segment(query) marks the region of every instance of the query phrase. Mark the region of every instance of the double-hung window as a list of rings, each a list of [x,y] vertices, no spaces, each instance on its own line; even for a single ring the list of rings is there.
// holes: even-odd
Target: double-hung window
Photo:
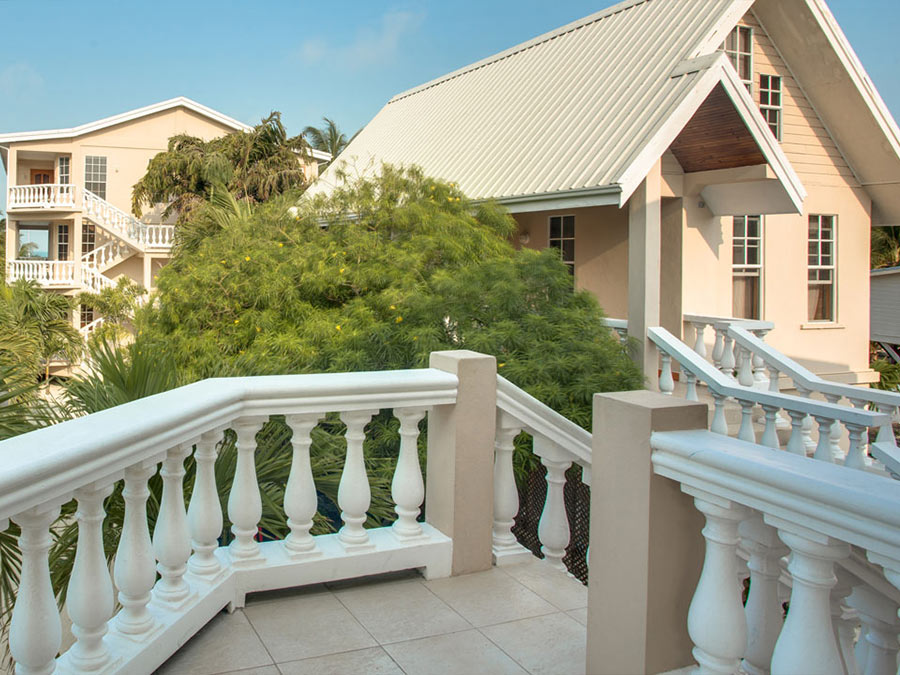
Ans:
[[[808,317],[810,321],[835,321],[836,227],[836,217],[832,215],[810,215],[808,229]]]
[[[782,121],[782,77],[773,75],[760,75],[759,95],[761,112],[776,139],[781,141]]]
[[[102,156],[85,156],[85,189],[93,193],[102,199],[106,199],[107,175],[107,158]]]
[[[575,215],[566,215],[564,216],[551,216],[549,220],[549,246],[559,249],[562,261],[568,266],[570,273],[574,274],[575,260]]]
[[[57,260],[64,261],[69,260],[70,230],[68,224],[58,224],[56,241],[57,245]]]
[[[753,31],[750,27],[738,25],[729,34],[721,48],[731,61],[740,78],[752,94],[753,78]]]
[[[68,184],[70,181],[70,157],[64,156],[60,156],[58,159],[58,182],[61,184]]]
[[[762,217],[757,215],[751,216],[739,216],[733,218],[733,309],[732,313],[735,318],[753,319],[757,320],[761,318],[762,230]]]
[[[82,254],[84,254],[94,250],[96,246],[96,229],[94,225],[89,223],[84,223],[82,229],[82,238],[81,245]]]

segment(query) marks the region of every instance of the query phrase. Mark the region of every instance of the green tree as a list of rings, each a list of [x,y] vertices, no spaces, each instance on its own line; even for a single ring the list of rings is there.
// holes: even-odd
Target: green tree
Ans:
[[[132,209],[139,217],[145,207],[157,204],[167,204],[162,216],[179,215],[182,220],[198,205],[208,199],[214,187],[223,187],[237,198],[251,202],[261,202],[289,190],[304,186],[306,182],[303,163],[308,160],[308,147],[302,136],[288,137],[279,112],[273,112],[251,130],[235,132],[209,141],[183,134],[170,138],[167,151],[158,154],[150,161],[146,175],[133,187]]]
[[[91,342],[107,341],[118,342],[128,337],[132,332],[132,323],[135,311],[139,306],[146,293],[146,289],[126,276],[121,276],[114,286],[102,288],[98,293],[82,292],[77,299],[77,304],[92,307],[97,315],[103,318],[104,322],[95,329],[90,338]]]
[[[871,265],[872,269],[900,266],[900,226],[890,226],[888,227],[873,227],[871,237]]]
[[[347,136],[341,131],[333,120],[327,117],[323,117],[324,125],[320,128],[312,126],[308,126],[303,130],[303,135],[314,149],[330,153],[333,161],[344,149],[349,143]],[[329,165],[331,161],[321,164],[322,170]]]

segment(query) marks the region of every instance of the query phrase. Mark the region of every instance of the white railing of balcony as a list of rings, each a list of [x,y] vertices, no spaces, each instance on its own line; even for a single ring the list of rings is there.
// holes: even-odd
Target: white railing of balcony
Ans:
[[[88,190],[83,189],[83,211],[86,216],[98,225],[114,234],[143,249],[150,247],[166,248],[171,246],[174,234],[174,227],[165,225],[147,225],[128,213]]]
[[[815,446],[814,458],[829,462],[840,461],[851,468],[862,469],[872,464],[867,449],[867,429],[879,429],[890,420],[889,415],[816,401],[805,398],[742,386],[718,370],[663,328],[656,327],[648,330],[648,335],[661,353],[660,392],[670,396],[674,391],[673,360],[680,365],[682,377],[686,380],[686,398],[690,401],[698,401],[697,382],[705,383],[714,401],[714,415],[711,425],[711,431],[728,436],[728,428],[725,415],[725,403],[732,398],[740,405],[742,417],[738,438],[753,443],[757,441],[752,418],[753,409],[758,404],[764,412],[765,427],[760,441],[762,445],[779,450],[781,445],[777,432],[778,413],[783,410],[791,419],[791,435],[785,449],[795,454],[806,455],[810,430],[803,425],[807,417],[813,418],[818,425],[818,441]],[[845,456],[833,431],[834,425],[843,425],[849,433],[849,448]]]
[[[859,673],[893,675],[897,672],[900,590],[900,485],[889,478],[782,453],[704,431],[653,432],[651,439],[653,471],[680,484],[707,521],[702,533],[706,540],[705,561],[686,619],[700,673]],[[778,588],[782,557],[789,552],[790,607],[785,620]],[[749,575],[750,583],[746,605],[742,602],[741,579]],[[750,554],[746,567],[737,555],[739,545]],[[857,555],[861,550],[870,564]]]
[[[683,322],[691,325],[694,331],[694,351],[703,358],[707,358],[722,372],[730,376],[740,373],[741,383],[745,386],[756,386],[762,388],[768,386],[764,365],[758,357],[751,359],[746,365],[742,361],[742,353],[727,331],[732,325],[739,325],[762,341],[768,333],[774,329],[774,323],[765,321],[691,314],[684,314]],[[705,333],[708,326],[713,328],[715,335],[711,350],[707,348],[705,341]]]
[[[71,261],[39,260],[15,260],[7,262],[7,280],[12,281],[21,279],[33,281],[44,287],[72,288],[76,286],[75,262]]]
[[[83,265],[81,268],[81,286],[92,293],[98,293],[106,288],[112,288],[116,286],[115,282],[108,277],[96,270],[93,266]]]
[[[82,265],[89,266],[99,271],[103,271],[125,259],[132,249],[123,241],[116,239],[112,239],[86,253],[82,257]]]
[[[425,490],[416,447],[420,422],[431,407],[455,404],[459,378],[439,369],[409,371],[237,378],[204,381],[0,442],[0,525],[5,529],[10,519],[21,527],[22,570],[10,631],[10,651],[21,672],[150,673],[226,605],[242,607],[246,593],[419,567],[429,576],[448,576],[453,542],[429,524],[417,521]],[[283,415],[292,432],[293,461],[285,490],[284,507],[290,532],[283,541],[256,542],[262,506],[255,465],[256,434],[272,415]],[[347,452],[338,494],[343,526],[337,534],[310,536],[317,500],[310,464],[311,432],[327,413],[338,413],[346,428]],[[366,425],[380,409],[391,409],[400,422],[400,447],[392,488],[398,519],[391,527],[364,529],[370,496],[363,445]],[[51,585],[48,560],[53,525],[61,509],[73,496],[77,503],[78,542],[67,594],[67,607],[77,642],[59,658],[61,626]],[[218,443],[228,427],[237,437],[237,461],[227,509],[234,539],[226,548],[218,545],[223,522],[214,469]],[[103,545],[104,500],[123,479],[125,513],[113,571],[120,609],[117,613]],[[151,534],[147,520],[148,481],[161,461],[162,494],[156,526]],[[184,461],[193,452],[197,469],[190,505],[185,509],[183,494]]]
[[[59,208],[75,208],[75,186],[71,184],[56,184],[10,186],[8,190],[8,209],[21,208],[48,209]]]
[[[627,342],[628,338],[628,321],[624,319],[608,318],[603,318],[603,324],[614,332],[623,344]]]
[[[104,317],[98,317],[98,318],[87,324],[79,328],[79,332],[85,340],[98,328],[102,325],[105,321]]]
[[[567,570],[562,561],[570,540],[570,529],[564,498],[566,472],[573,463],[582,466],[582,481],[589,486],[591,477],[592,434],[566,418],[498,375],[497,380],[497,430],[495,443],[493,548],[495,560],[498,565],[525,560],[532,554],[520,545],[511,531],[520,504],[513,471],[514,440],[523,430],[532,436],[534,453],[546,468],[547,493],[538,529],[541,551],[548,562],[562,571]]]

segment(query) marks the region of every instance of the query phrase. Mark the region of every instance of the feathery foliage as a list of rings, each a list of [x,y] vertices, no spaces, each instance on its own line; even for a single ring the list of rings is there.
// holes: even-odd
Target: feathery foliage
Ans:
[[[183,134],[170,138],[167,151],[158,154],[150,161],[147,173],[134,186],[132,196],[132,211],[139,216],[147,205],[166,204],[163,218],[177,214],[182,222],[194,208],[208,199],[214,187],[222,187],[239,199],[251,202],[261,202],[281,193],[305,186],[306,180],[303,163],[308,160],[308,146],[302,136],[288,137],[279,112],[273,112],[251,130],[234,132],[209,141]]]
[[[871,235],[871,269],[900,266],[900,226],[890,226],[888,227],[873,227]]]
[[[323,163],[320,168],[323,169],[329,165],[346,147],[349,143],[347,136],[341,131],[333,120],[327,117],[323,117],[324,125],[320,128],[312,126],[308,126],[303,130],[303,135],[314,149],[327,152],[331,155],[332,159],[331,161]]]

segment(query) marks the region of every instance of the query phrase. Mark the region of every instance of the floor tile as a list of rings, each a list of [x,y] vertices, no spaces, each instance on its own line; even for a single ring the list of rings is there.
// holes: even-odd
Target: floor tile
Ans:
[[[533,675],[582,675],[585,671],[586,645],[586,628],[565,613],[559,613],[526,619],[485,627],[480,631]]]
[[[474,626],[481,626],[556,612],[556,608],[498,568],[484,572],[424,582],[427,587]]]
[[[335,595],[380,644],[444,634],[469,629],[473,626],[426,588],[421,580],[414,579],[374,585],[349,587],[335,591]]]
[[[228,671],[227,673],[222,673],[219,675],[282,675],[280,670],[274,664],[269,666],[264,666],[255,668],[232,671]]]
[[[402,671],[386,652],[380,647],[372,648],[277,664],[283,675],[347,675],[354,674],[377,675],[403,675]]]
[[[587,607],[568,611],[567,614],[574,619],[583,626],[587,626]]]
[[[475,630],[437,636],[387,645],[383,647],[408,675],[520,675],[527,673],[508,656],[480,633]]]
[[[177,652],[163,664],[157,672],[161,675],[209,675],[273,664],[272,659],[242,611],[238,611],[233,614],[221,613],[214,618]]]
[[[502,568],[502,570],[514,578],[522,584],[561,610],[568,610],[582,608],[587,606],[587,587],[567,574],[552,567],[545,561],[536,558],[529,562]]]
[[[316,593],[282,598],[277,602],[269,602],[249,604],[244,611],[265,646],[276,662],[289,661],[375,646],[375,641],[331,592]]]

